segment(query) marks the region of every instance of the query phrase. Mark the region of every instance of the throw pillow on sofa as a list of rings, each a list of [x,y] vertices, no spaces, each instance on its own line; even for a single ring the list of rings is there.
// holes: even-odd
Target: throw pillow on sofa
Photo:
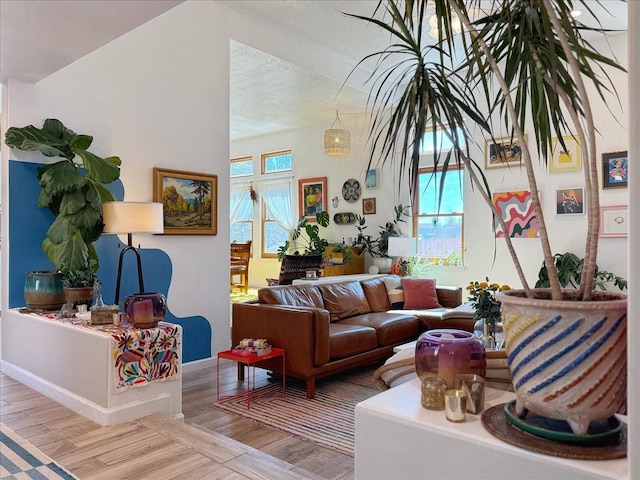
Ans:
[[[404,293],[402,289],[401,277],[394,275],[383,277],[383,279],[387,292],[389,301],[392,309],[403,309],[404,305]]]
[[[404,309],[412,310],[438,308],[442,307],[438,300],[435,279],[431,279],[412,277],[408,277],[401,280],[404,294]]]

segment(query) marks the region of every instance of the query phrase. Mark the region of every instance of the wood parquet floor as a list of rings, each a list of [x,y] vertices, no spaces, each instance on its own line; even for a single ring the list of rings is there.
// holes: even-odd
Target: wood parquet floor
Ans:
[[[156,414],[116,426],[102,427],[7,376],[0,373],[0,421],[29,441],[82,480],[207,479],[269,479],[351,480],[354,476],[354,459],[211,407],[211,403],[217,399],[215,367],[183,374],[183,405],[184,423]],[[225,395],[242,392],[243,385],[237,381],[235,363],[225,362],[221,367],[221,394]],[[271,380],[265,371],[257,369],[256,387]]]

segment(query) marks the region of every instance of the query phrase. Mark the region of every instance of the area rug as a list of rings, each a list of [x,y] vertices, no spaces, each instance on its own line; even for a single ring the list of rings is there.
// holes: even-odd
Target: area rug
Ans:
[[[212,406],[253,421],[349,456],[354,456],[354,432],[355,405],[381,392],[372,376],[376,366],[363,369],[359,369],[316,381],[315,399],[310,400],[306,398],[305,383],[295,379],[287,380],[285,397],[268,397],[252,398],[251,408],[247,409],[246,397],[215,402]],[[260,395],[271,392],[278,393],[282,390],[279,381],[260,388],[255,391]]]
[[[31,478],[38,479],[75,479],[79,478],[70,473],[33,445],[23,438],[18,435],[4,424],[0,424],[0,478],[3,480],[14,480]]]

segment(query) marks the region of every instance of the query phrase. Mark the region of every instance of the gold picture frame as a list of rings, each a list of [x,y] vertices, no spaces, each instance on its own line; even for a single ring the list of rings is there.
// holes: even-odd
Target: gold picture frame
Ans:
[[[503,138],[490,139],[485,141],[485,170],[521,166],[522,149],[518,140],[514,137],[501,137]],[[525,141],[527,141],[527,135],[525,135]]]
[[[217,205],[218,179],[217,175],[165,169],[154,167],[153,172],[153,201],[163,203],[164,234],[189,235],[217,235]]]

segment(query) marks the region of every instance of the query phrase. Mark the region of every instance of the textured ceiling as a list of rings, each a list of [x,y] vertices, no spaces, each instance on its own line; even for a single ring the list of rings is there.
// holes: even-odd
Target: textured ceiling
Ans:
[[[302,68],[236,42],[232,42],[231,53],[230,138],[234,139],[297,128],[307,127],[324,123],[328,129],[335,118],[338,108],[342,118],[349,114],[363,112],[367,101],[366,93],[347,87],[342,88],[341,83],[311,72]]]
[[[35,82],[182,2],[178,0],[0,0],[0,76],[3,82],[8,78]],[[253,135],[332,122],[338,107],[342,116],[363,111],[367,94],[350,88],[342,88],[342,83],[316,74],[236,42],[231,43],[231,138],[235,139]],[[368,54],[382,49],[389,41],[388,36],[366,23],[345,16],[342,12],[370,16],[378,5],[378,0],[216,0],[236,10],[270,24],[274,24],[297,33],[325,48],[338,53],[354,65]],[[591,4],[604,27],[616,29],[627,29],[625,2],[608,0],[599,5],[593,0]],[[594,21],[585,14],[580,20],[592,25]]]

